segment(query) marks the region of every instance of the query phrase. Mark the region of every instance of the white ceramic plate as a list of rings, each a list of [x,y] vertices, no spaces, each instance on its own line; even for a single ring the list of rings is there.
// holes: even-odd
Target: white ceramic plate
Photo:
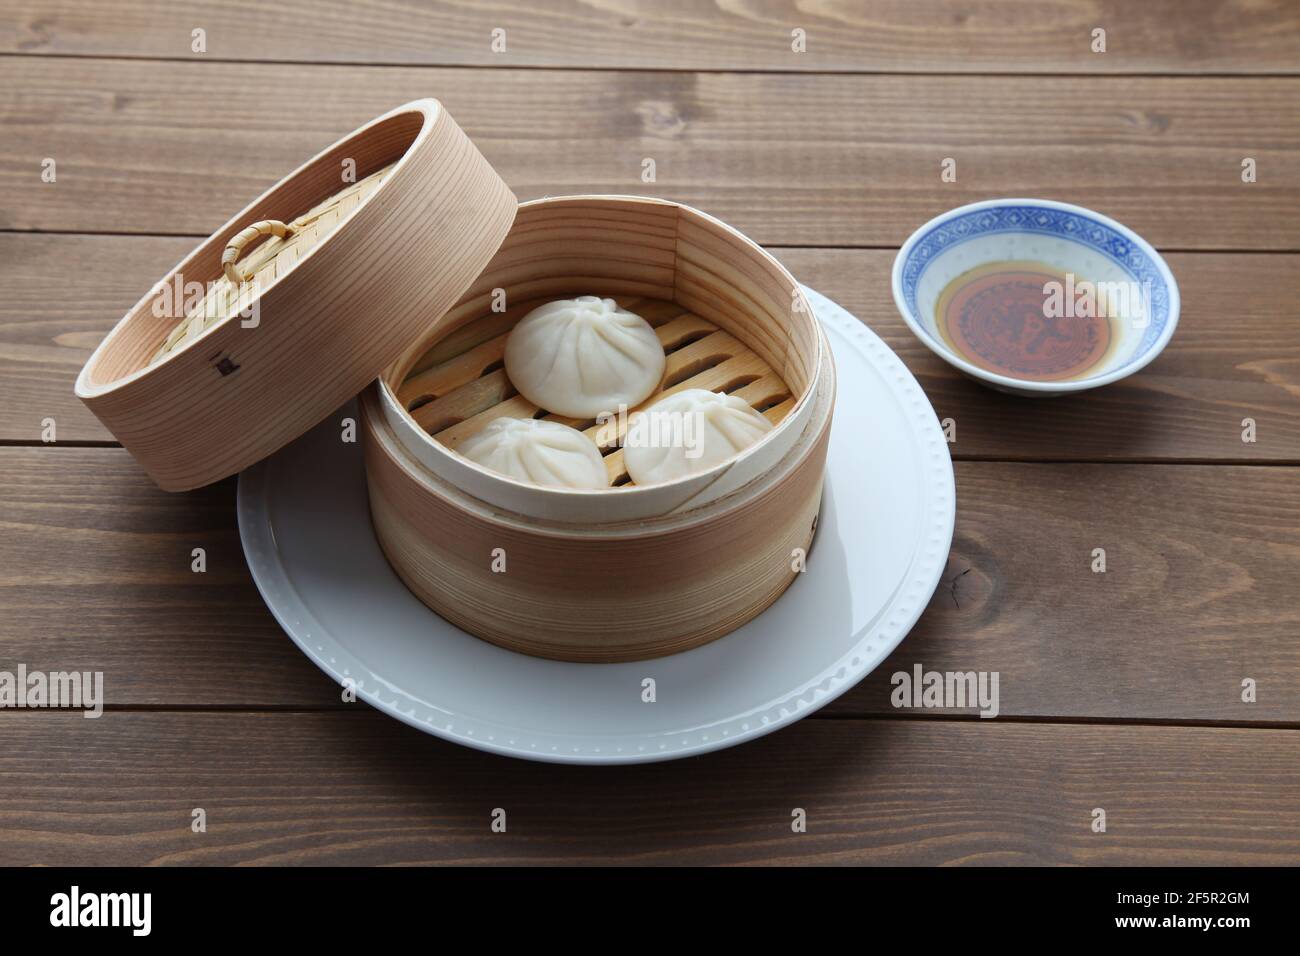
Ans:
[[[240,476],[237,512],[244,550],[257,586],[280,624],[308,657],[340,684],[351,678],[361,700],[423,731],[472,747],[523,758],[568,763],[637,763],[696,755],[752,739],[792,723],[848,690],[881,662],[910,630],[938,584],[952,538],[955,502],[952,462],[932,407],[903,363],[867,327],[821,294],[806,290],[831,342],[839,376],[822,513],[806,570],[771,608],[722,640],[670,657],[624,664],[573,664],[532,658],[499,648],[457,630],[413,597],[387,565],[371,530],[359,445],[341,441],[340,419],[352,413],[347,409]],[[645,678],[654,679],[655,702],[642,700]]]

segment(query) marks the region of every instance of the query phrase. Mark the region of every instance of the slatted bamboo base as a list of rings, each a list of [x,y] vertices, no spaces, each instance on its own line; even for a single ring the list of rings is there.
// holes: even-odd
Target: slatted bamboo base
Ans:
[[[610,487],[630,486],[621,447],[628,418],[612,419],[603,425],[550,413],[517,394],[502,365],[508,331],[532,309],[561,295],[523,303],[467,324],[428,350],[398,390],[398,399],[420,426],[442,444],[453,450],[496,418],[539,418],[568,425],[586,432],[603,452]],[[645,318],[654,328],[667,356],[664,378],[654,393],[629,413],[653,404],[664,396],[692,387],[735,394],[778,425],[796,404],[785,382],[756,354],[730,334],[672,302],[641,297],[615,297],[620,306]]]

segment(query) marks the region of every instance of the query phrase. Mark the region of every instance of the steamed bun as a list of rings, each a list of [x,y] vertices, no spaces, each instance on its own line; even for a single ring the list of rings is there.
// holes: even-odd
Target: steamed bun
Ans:
[[[517,390],[529,401],[553,413],[579,419],[593,419],[602,413],[618,413],[620,404],[632,408],[653,394],[663,375],[666,355],[652,327],[643,318],[619,307],[613,299],[586,295],[571,299],[553,301],[529,312],[513,329],[506,342],[504,360],[506,373]]]
[[[624,460],[630,479],[639,485],[670,481],[711,469],[757,442],[774,427],[770,421],[739,397],[700,389],[686,389],[669,396],[630,418],[624,448]]]
[[[459,445],[457,451],[470,460],[509,477],[543,486],[577,489],[602,489],[608,487],[608,479],[602,456],[595,443],[580,431],[559,423],[533,419],[516,419],[503,417],[494,420]]]

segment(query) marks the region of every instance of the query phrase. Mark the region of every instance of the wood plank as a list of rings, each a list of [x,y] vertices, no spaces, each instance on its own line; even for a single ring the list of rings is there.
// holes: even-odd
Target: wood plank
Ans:
[[[116,713],[92,721],[67,713],[3,713],[6,747],[0,757],[0,865],[575,863],[708,864],[1291,864],[1300,863],[1300,764],[1295,759],[1298,731],[917,721],[806,721],[756,742],[698,759],[638,767],[552,767],[482,754],[431,737],[357,706],[347,713]],[[792,809],[806,811],[807,833],[791,832]],[[1107,810],[1107,832],[1090,831],[1096,807]],[[206,810],[207,832],[191,832],[191,812]],[[490,832],[496,808],[506,811],[506,833]]]
[[[717,215],[766,245],[895,246],[933,214],[965,202],[1001,195],[1045,196],[1080,203],[1116,217],[1162,248],[1300,250],[1300,78],[1107,78],[889,76],[502,70],[157,62],[19,56],[0,58],[0,125],[12,132],[0,142],[0,229],[207,234],[273,181],[358,124],[403,101],[436,93],[521,198],[577,193],[638,193],[681,200]],[[1243,156],[1258,161],[1258,182],[1246,186],[1240,179]],[[957,160],[957,182],[940,182],[943,159]],[[57,160],[57,182],[41,181],[44,158]],[[656,182],[642,182],[643,159],[656,162]]]
[[[831,714],[892,714],[890,675],[920,663],[927,669],[1000,672],[1000,711],[1007,716],[1300,723],[1300,648],[1294,638],[1298,617],[1292,594],[1300,573],[1300,470],[1283,467],[1046,465],[971,462],[957,466],[958,522],[949,574],[917,628],[875,675],[831,706]],[[33,670],[102,670],[113,706],[335,706],[340,692],[302,657],[265,610],[245,568],[236,533],[232,482],[182,496],[157,492],[121,448],[5,448],[0,454],[0,668],[25,663]],[[1241,703],[1241,680],[1250,677],[1258,683],[1258,703]],[[1107,549],[1107,573],[1091,573],[1092,548]],[[191,573],[191,550],[207,549],[207,573]]]
[[[160,492],[122,449],[0,448],[0,669],[12,670],[20,661],[33,669],[103,671],[109,704],[141,703],[204,706],[259,702],[275,705],[327,704],[339,700],[339,690],[284,637],[257,593],[243,557],[235,517],[235,479],[183,495]],[[206,550],[206,572],[192,571],[194,548]]]
[[[505,2],[393,4],[355,0],[290,0],[241,6],[237,16],[216,0],[181,0],[144,4],[127,0],[45,0],[36,8],[16,0],[0,3],[0,52],[191,59],[191,31],[198,26],[207,30],[207,57],[241,60],[447,65],[832,71],[1112,73],[1116,72],[1225,73],[1295,72],[1300,64],[1300,21],[1292,4],[1171,0],[1056,0],[1052,4],[976,2],[933,4],[819,4],[809,7],[782,0],[664,3],[659,0],[573,0],[525,5]],[[1092,31],[1099,26],[1108,32],[1106,53],[1091,53]],[[799,27],[807,33],[806,53],[792,53],[790,32]],[[506,29],[506,50],[492,52],[492,30]]]
[[[957,527],[944,579],[920,622],[894,654],[859,686],[831,706],[840,714],[889,712],[892,674],[923,670],[999,672],[1001,712],[1027,716],[1057,714],[1097,718],[1297,722],[1300,712],[1300,646],[1295,639],[1300,613],[1293,596],[1300,571],[1300,471],[1273,467],[963,463],[957,466]],[[1254,680],[1258,702],[1243,703],[1243,681]],[[1105,549],[1106,571],[1093,572],[1094,549]]]
[[[1164,354],[1141,373],[1121,383],[1075,397],[1036,401],[1000,395],[964,378],[932,354],[906,328],[893,305],[889,279],[894,254],[888,250],[774,249],[799,279],[843,304],[878,332],[918,376],[940,416],[957,422],[953,453],[960,458],[1095,459],[1119,460],[1300,461],[1300,255],[1232,254],[1173,254],[1168,258],[1182,288],[1184,309],[1179,330]],[[107,441],[112,437],[72,394],[76,375],[99,340],[146,289],[186,254],[195,241],[181,238],[0,234],[0,285],[9,293],[0,299],[0,440],[38,441],[44,417],[54,417],[62,441]],[[1244,417],[1257,420],[1257,442],[1241,442]]]
[[[113,325],[163,276],[198,244],[191,238],[25,235],[0,235],[0,320],[0,441],[41,441],[44,419],[53,418],[59,441],[112,441],[112,435],[74,395],[74,384],[82,366]]]

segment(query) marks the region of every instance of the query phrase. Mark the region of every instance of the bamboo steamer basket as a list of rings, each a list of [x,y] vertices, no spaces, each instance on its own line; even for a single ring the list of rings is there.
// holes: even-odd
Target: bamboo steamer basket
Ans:
[[[436,100],[418,100],[379,117],[320,153],[234,216],[132,308],[94,352],[77,381],[76,392],[164,490],[186,490],[214,482],[270,455],[356,395],[374,532],[391,565],[418,598],[459,627],[505,648],[553,659],[595,662],[645,659],[684,650],[723,636],[760,613],[795,580],[816,528],[835,389],[830,349],[798,285],[779,263],[739,232],[690,207],[656,199],[601,196],[552,198],[521,204]],[[664,379],[643,407],[674,390],[696,387],[738,395],[774,423],[770,433],[729,462],[680,480],[640,488],[629,481],[620,450],[626,418],[603,423],[573,421],[538,408],[516,393],[503,368],[503,346],[512,326],[536,304],[581,294],[608,296],[649,320],[668,355]],[[609,488],[584,492],[538,487],[489,471],[457,453],[459,443],[501,415],[552,419],[586,430],[603,450]]]
[[[815,533],[834,396],[834,370],[828,346],[797,283],[772,257],[735,230],[688,206],[637,197],[569,197],[522,203],[504,245],[462,298],[365,393],[360,414],[373,524],[388,561],[418,598],[461,628],[506,648],[553,659],[599,662],[645,659],[688,649],[727,634],[768,607],[796,577]],[[640,408],[669,392],[696,386],[736,394],[764,413],[775,426],[763,439],[729,462],[685,479],[643,487],[628,484],[622,463],[620,419],[600,424],[551,415],[515,393],[500,363],[508,330],[531,308],[548,300],[581,294],[611,296],[652,322],[668,356],[663,384]],[[611,488],[597,491],[542,488],[494,473],[455,453],[456,444],[502,415],[545,418],[582,428],[602,447]],[[493,313],[489,305],[503,289],[511,308]]]
[[[224,478],[263,458],[307,430],[364,387],[462,294],[498,248],[512,221],[517,203],[512,193],[436,99],[412,102],[372,121],[311,159],[242,210],[174,269],[124,316],[91,356],[76,382],[76,393],[164,490],[188,490]],[[189,285],[206,291],[198,303],[187,303]]]

